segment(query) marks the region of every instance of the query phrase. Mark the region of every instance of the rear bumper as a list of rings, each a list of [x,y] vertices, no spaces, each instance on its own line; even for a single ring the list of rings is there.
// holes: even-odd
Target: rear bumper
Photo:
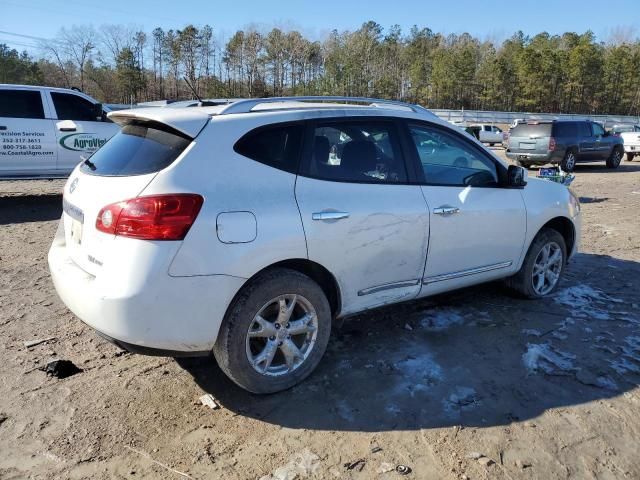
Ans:
[[[58,295],[68,308],[85,323],[113,342],[128,350],[149,354],[167,354],[174,356],[188,354],[197,355],[212,349],[228,305],[245,280],[240,278],[223,275],[188,277],[172,277],[167,274],[166,261],[159,262],[158,268],[151,267],[147,264],[112,266],[118,273],[107,272],[94,276],[84,271],[68,256],[63,237],[56,236],[49,252],[48,260],[52,279]]]
[[[525,163],[548,163],[559,162],[561,158],[555,158],[555,155],[548,153],[540,153],[514,152],[507,150],[506,155],[510,160],[516,160]]]

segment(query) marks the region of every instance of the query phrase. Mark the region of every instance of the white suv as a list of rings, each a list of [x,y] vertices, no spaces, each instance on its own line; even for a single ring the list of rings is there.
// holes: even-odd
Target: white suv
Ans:
[[[326,349],[333,318],[501,278],[527,298],[539,298],[555,290],[569,257],[578,247],[580,203],[565,186],[535,179],[526,182],[526,170],[505,164],[474,139],[420,107],[389,101],[335,97],[299,97],[295,98],[241,100],[225,106],[173,109],[137,109],[110,113],[110,118],[122,126],[121,131],[72,173],[64,189],[64,215],[48,256],[52,277],[61,299],[81,319],[116,344],[131,351],[174,356],[213,353],[221,368],[240,386],[255,393],[273,392],[293,386],[312,372]]]

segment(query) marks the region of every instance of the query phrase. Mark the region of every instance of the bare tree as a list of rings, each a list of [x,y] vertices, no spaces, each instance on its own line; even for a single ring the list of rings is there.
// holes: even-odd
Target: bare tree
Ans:
[[[96,46],[97,42],[97,35],[92,26],[78,26],[74,25],[68,29],[62,28],[58,36],[58,42],[61,46],[61,49],[65,56],[73,61],[79,70],[80,82],[80,89],[84,91],[85,85],[85,66]]]

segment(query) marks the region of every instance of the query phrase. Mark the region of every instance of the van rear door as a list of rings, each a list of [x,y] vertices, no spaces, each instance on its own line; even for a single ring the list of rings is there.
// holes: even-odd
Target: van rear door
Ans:
[[[57,151],[55,134],[52,120],[47,118],[48,109],[41,92],[35,89],[13,88],[0,88],[0,176],[24,176],[29,177],[55,174]]]

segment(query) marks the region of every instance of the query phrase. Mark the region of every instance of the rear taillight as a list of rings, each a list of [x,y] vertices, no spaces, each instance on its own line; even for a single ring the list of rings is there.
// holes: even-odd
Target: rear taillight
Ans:
[[[101,209],[96,220],[96,229],[105,233],[133,238],[151,240],[183,240],[197,217],[204,199],[198,194],[167,194],[163,195],[144,196],[111,204]]]
[[[554,137],[550,137],[549,140],[548,150],[553,151],[556,149],[556,141]]]

